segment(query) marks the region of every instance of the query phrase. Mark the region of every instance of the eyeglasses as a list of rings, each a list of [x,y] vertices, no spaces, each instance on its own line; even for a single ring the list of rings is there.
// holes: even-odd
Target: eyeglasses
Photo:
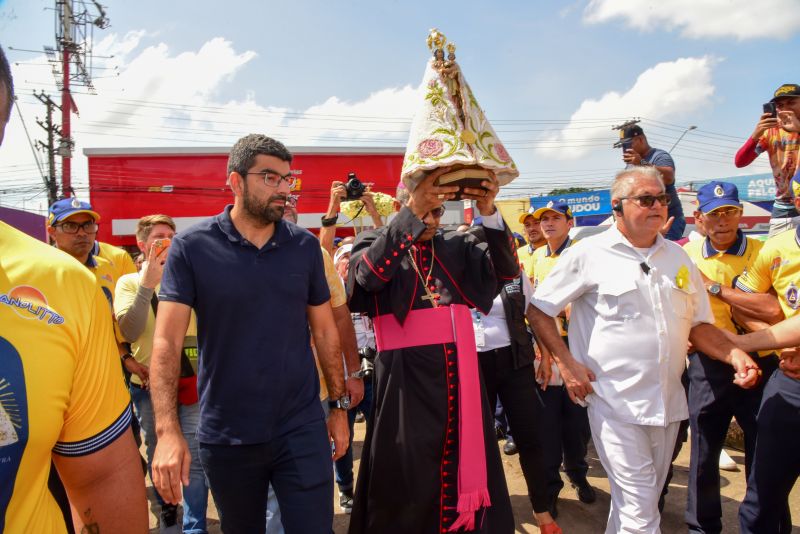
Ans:
[[[435,218],[441,218],[445,212],[446,210],[445,206],[439,206],[439,207],[432,209],[429,213]]]
[[[291,172],[285,175],[282,175],[272,170],[264,170],[266,171],[252,172],[247,172],[246,175],[262,175],[264,180],[265,184],[271,187],[275,187],[279,186],[281,181],[284,179],[291,188],[295,184],[296,179]]]
[[[742,208],[731,207],[730,208],[713,210],[713,211],[704,214],[705,217],[715,220],[723,218],[728,218],[736,216],[742,213]]]
[[[664,193],[657,195],[645,195],[626,197],[621,197],[620,200],[628,199],[633,201],[641,207],[644,208],[651,208],[657,200],[661,206],[669,206],[672,197]]]
[[[93,234],[97,232],[100,226],[94,221],[87,221],[80,224],[73,222],[68,221],[54,226],[61,229],[61,231],[67,234],[76,234],[80,228],[87,234]]]

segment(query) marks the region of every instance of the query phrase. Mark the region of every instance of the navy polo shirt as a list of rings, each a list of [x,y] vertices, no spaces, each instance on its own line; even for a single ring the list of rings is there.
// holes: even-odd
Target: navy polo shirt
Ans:
[[[310,346],[307,306],[323,304],[330,299],[318,240],[308,231],[286,221],[277,221],[273,237],[260,250],[243,238],[232,223],[229,204],[221,214],[206,220],[175,236],[165,267],[159,294],[161,300],[178,302],[193,307],[197,317],[199,355],[198,364],[198,386],[201,412],[198,436],[200,442],[214,444],[253,444],[262,443],[323,416],[319,396],[319,380]]]

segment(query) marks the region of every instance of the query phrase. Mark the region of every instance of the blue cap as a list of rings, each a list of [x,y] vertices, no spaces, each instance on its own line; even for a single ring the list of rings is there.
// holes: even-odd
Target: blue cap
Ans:
[[[543,214],[547,211],[553,211],[565,215],[567,219],[571,219],[573,216],[571,210],[569,206],[566,202],[557,202],[549,201],[546,206],[536,209],[533,213],[533,215],[536,219],[540,219]]]
[[[718,208],[730,206],[741,208],[742,206],[739,200],[738,191],[737,187],[733,183],[713,181],[699,188],[697,195],[697,199],[699,206],[699,210],[703,213],[708,213]]]
[[[67,198],[57,201],[51,205],[49,209],[48,223],[51,227],[58,222],[73,215],[80,213],[88,213],[97,223],[100,219],[100,215],[94,211],[89,203],[80,201],[76,197],[71,198]]]
[[[790,187],[794,198],[800,197],[800,169],[796,174],[795,174],[790,183]]]

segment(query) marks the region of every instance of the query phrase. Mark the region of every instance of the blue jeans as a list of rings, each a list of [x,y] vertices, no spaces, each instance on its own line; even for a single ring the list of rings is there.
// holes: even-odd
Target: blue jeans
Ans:
[[[348,420],[350,433],[349,438],[349,446],[344,456],[334,462],[335,479],[340,491],[352,490],[354,486],[353,467],[353,457],[352,446],[354,426],[357,411],[360,410],[364,413],[365,419],[369,424],[372,407],[372,388],[373,390],[372,377],[368,379],[364,379],[364,397],[357,407],[348,411]]]
[[[206,516],[208,497],[208,485],[200,462],[196,432],[200,416],[199,403],[189,406],[179,405],[178,415],[182,431],[188,445],[191,456],[190,473],[190,482],[188,486],[183,487],[183,520],[182,529],[184,534],[206,534]],[[131,384],[130,391],[140,425],[143,432],[149,471],[151,468],[153,455],[157,441],[156,437],[153,410],[149,392]],[[159,504],[163,505],[163,501],[156,491],[156,496]]]

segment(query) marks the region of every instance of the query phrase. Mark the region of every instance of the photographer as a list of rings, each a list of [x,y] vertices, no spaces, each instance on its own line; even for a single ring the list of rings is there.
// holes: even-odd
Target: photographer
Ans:
[[[734,162],[737,167],[742,168],[753,162],[761,153],[767,152],[776,186],[776,193],[771,215],[769,236],[798,225],[800,213],[795,209],[789,184],[798,168],[798,156],[800,156],[800,133],[790,128],[791,119],[789,115],[800,116],[800,84],[784,84],[777,89],[769,103],[764,105],[764,111],[751,135],[737,153]]]
[[[333,242],[336,232],[336,224],[339,216],[341,201],[346,200],[361,200],[364,204],[364,211],[372,217],[374,229],[382,227],[384,223],[373,202],[373,196],[368,187],[355,177],[355,173],[350,173],[348,182],[333,181],[331,185],[331,194],[328,209],[322,220],[319,236],[321,246],[333,256]]]

